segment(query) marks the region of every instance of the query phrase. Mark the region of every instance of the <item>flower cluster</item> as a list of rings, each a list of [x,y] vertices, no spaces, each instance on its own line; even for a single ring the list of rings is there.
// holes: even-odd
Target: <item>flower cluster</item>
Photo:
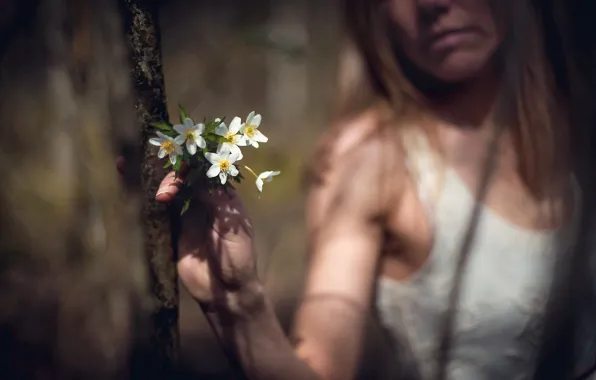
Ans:
[[[239,183],[244,178],[237,165],[243,157],[241,147],[251,146],[258,149],[259,144],[265,143],[269,140],[259,129],[262,119],[261,115],[251,111],[244,122],[238,117],[234,117],[228,126],[223,119],[217,118],[211,121],[195,122],[186,112],[180,105],[180,123],[174,125],[165,122],[151,123],[157,129],[155,137],[150,139],[149,143],[160,148],[157,155],[161,159],[168,157],[167,167],[172,166],[177,174],[183,167],[188,171],[202,170],[208,179],[212,179],[211,186],[216,179],[218,184],[224,185],[231,179]],[[258,191],[262,192],[264,183],[269,182],[281,172],[277,171],[267,171],[257,174],[247,166],[242,166],[255,177],[255,183]],[[188,208],[190,200],[186,200],[183,212]],[[185,184],[190,185],[189,181],[185,179]],[[191,178],[187,174],[185,178]]]

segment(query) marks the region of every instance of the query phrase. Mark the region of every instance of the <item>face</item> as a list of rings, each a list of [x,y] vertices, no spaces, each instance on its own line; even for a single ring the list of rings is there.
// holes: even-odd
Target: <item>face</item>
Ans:
[[[397,29],[397,39],[404,54],[419,68],[437,79],[447,82],[461,82],[479,75],[489,67],[493,56],[501,41],[501,36],[494,19],[489,0],[385,0]]]

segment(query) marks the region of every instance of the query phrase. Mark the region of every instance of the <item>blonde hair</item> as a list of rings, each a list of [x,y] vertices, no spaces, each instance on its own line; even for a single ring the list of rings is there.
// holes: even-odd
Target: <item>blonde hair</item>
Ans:
[[[553,169],[567,164],[568,144],[568,127],[567,100],[560,93],[555,82],[552,67],[546,53],[542,21],[528,0],[520,0],[512,3],[494,5],[494,19],[507,20],[504,40],[495,58],[502,71],[502,88],[494,117],[495,121],[506,128],[514,139],[521,177],[529,189],[537,196],[542,196],[545,184],[556,174]],[[379,0],[343,0],[346,41],[340,58],[339,89],[336,107],[337,126],[342,125],[342,121],[353,117],[375,105],[381,105],[385,111],[384,124],[398,134],[407,126],[428,115],[424,96],[406,75],[392,45],[389,32],[393,26],[381,11]],[[339,131],[333,129],[322,142],[320,151],[326,149]]]

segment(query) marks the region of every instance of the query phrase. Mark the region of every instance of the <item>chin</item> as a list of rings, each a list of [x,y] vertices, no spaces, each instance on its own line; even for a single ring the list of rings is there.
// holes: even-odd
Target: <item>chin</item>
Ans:
[[[441,63],[432,69],[432,75],[442,81],[450,83],[464,82],[471,79],[476,78],[486,72],[490,59],[485,56],[474,55],[474,54],[458,52],[459,53],[454,53],[443,59]]]

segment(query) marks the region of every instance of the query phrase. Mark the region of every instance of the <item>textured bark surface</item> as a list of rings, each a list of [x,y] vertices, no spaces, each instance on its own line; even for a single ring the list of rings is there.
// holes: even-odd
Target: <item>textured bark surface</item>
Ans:
[[[132,165],[139,160],[132,147],[138,145],[130,88],[129,71],[120,18],[115,1],[70,0],[2,1],[8,11],[1,16],[0,107],[0,173],[3,181],[0,192],[0,351],[1,378],[40,379],[107,379],[128,377],[131,350],[146,300],[146,269],[138,220],[140,201],[138,179],[128,169],[125,192],[115,169],[116,150],[124,152]]]
[[[165,96],[161,56],[160,35],[158,20],[158,1],[122,0],[126,31],[132,53],[132,72],[136,94],[137,125],[141,128],[143,161],[141,167],[141,179],[143,196],[142,221],[146,236],[145,245],[145,253],[149,264],[150,284],[153,300],[151,348],[152,363],[155,373],[169,374],[176,366],[178,360],[179,344],[178,320],[179,316],[179,293],[170,226],[171,215],[166,207],[155,202],[154,196],[161,180],[167,171],[163,168],[164,162],[157,159],[155,148],[146,142],[151,136],[149,129],[149,122],[168,120]]]

